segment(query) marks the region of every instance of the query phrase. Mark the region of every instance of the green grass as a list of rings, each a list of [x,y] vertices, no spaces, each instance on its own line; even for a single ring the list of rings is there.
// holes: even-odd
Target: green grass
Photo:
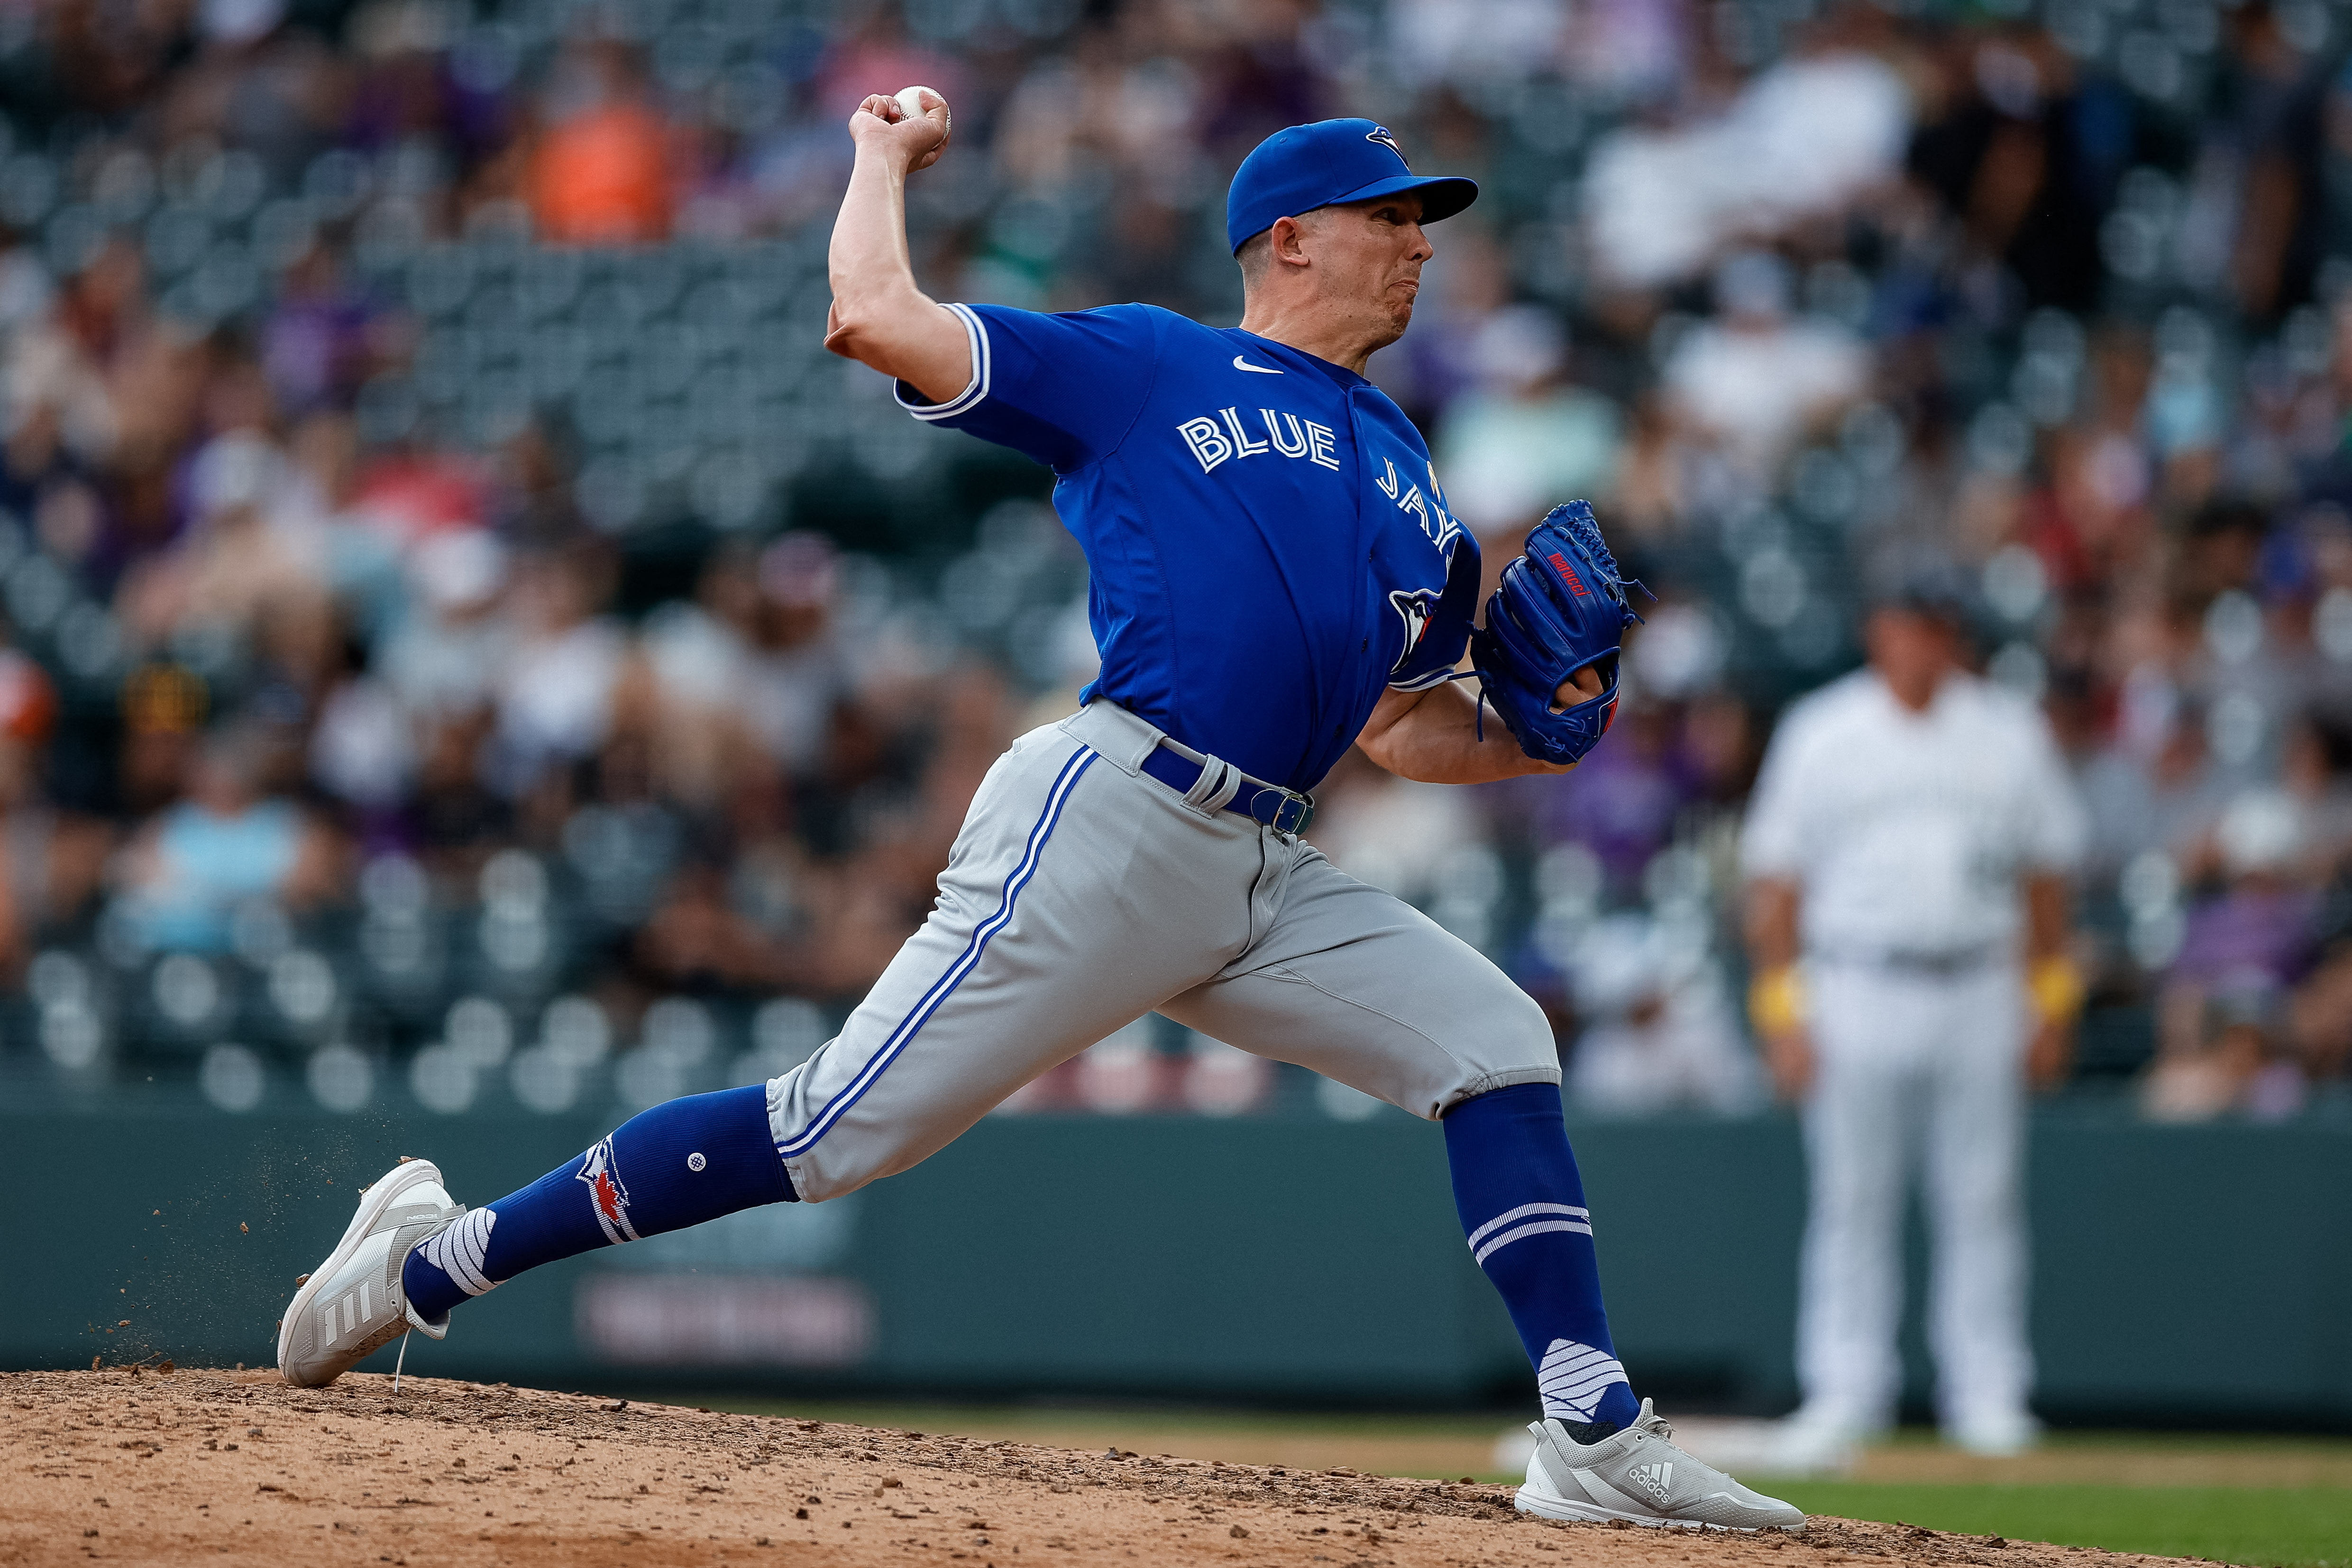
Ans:
[[[1076,1402],[978,1405],[779,1399],[728,1394],[696,1393],[688,1394],[646,1394],[645,1399],[756,1415],[785,1415],[829,1422],[936,1432],[1050,1432],[1076,1428],[1193,1435],[1423,1436],[1472,1438],[1487,1443],[1512,1424],[1509,1418],[1486,1413],[1398,1415],[1374,1412],[1306,1412],[1109,1402],[1096,1404]]]
[[[1810,1513],[1908,1522],[1939,1530],[2179,1557],[2200,1557],[2266,1568],[2344,1568],[2352,1563],[2352,1490],[2328,1488],[2269,1489],[1792,1481],[1765,1484]]]
[[[1943,1531],[2270,1568],[2352,1568],[2352,1484],[2322,1484],[2352,1476],[2352,1444],[2328,1437],[2089,1432],[2053,1433],[2041,1465],[2052,1479],[2030,1483],[1986,1480],[1982,1463],[1947,1455],[1931,1432],[1905,1431],[1870,1462],[1911,1468],[1878,1479],[1790,1480],[1743,1476],[1812,1513],[1918,1524]],[[1268,1462],[1269,1445],[1309,1439],[1326,1444],[1322,1458],[1279,1462],[1353,1465],[1378,1472],[1517,1480],[1491,1470],[1491,1445],[1509,1423],[1494,1413],[1394,1415],[1264,1412],[1124,1405],[940,1405],[871,1402],[803,1402],[696,1394],[677,1403],[934,1432],[965,1432],[1097,1448],[1109,1442],[1148,1452],[1181,1450],[1249,1462]],[[2262,1486],[2267,1477],[2294,1484]]]

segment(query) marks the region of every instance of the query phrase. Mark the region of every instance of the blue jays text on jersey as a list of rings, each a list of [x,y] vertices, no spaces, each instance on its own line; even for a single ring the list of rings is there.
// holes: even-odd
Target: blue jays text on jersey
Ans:
[[[1089,614],[1103,668],[1087,694],[1109,697],[1181,742],[1294,790],[1312,788],[1353,742],[1384,687],[1415,690],[1447,679],[1467,644],[1479,578],[1476,545],[1447,511],[1423,438],[1391,401],[1362,375],[1240,329],[1212,329],[1156,307],[1128,305],[1054,316],[994,306],[954,306],[971,338],[972,377],[959,395],[935,405],[901,383],[898,396],[912,415],[1023,451],[1055,470],[1055,506],[1090,563]]]

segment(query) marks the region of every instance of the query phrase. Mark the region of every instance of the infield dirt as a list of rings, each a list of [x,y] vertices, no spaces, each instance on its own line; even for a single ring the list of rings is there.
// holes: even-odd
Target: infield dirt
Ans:
[[[1865,1559],[1933,1568],[2120,1568],[2165,1561],[1818,1518],[1802,1536],[1731,1536],[1549,1523],[1517,1514],[1507,1488],[1105,1452],[635,1404],[504,1386],[353,1374],[321,1391],[289,1389],[270,1372],[115,1370],[0,1373],[0,1563],[248,1563],[464,1565],[879,1564],[887,1563],[1307,1565],[1589,1568],[1802,1568]]]

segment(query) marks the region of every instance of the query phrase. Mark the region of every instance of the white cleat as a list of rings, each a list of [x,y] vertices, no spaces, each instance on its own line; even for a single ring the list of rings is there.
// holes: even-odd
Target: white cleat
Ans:
[[[1851,1424],[1817,1420],[1801,1415],[1777,1420],[1704,1418],[1674,1424],[1676,1445],[1712,1466],[1733,1474],[1742,1471],[1780,1479],[1831,1477],[1851,1474],[1859,1467],[1866,1443],[1883,1434]],[[1527,1440],[1524,1432],[1517,1433],[1524,1455]]]
[[[1805,1514],[1789,1503],[1756,1493],[1672,1443],[1670,1427],[1645,1400],[1633,1425],[1588,1446],[1577,1443],[1556,1418],[1530,1425],[1537,1444],[1516,1502],[1520,1510],[1552,1519],[1582,1521],[1622,1521],[1644,1527],[1802,1531]]]
[[[2020,1409],[1977,1415],[1951,1423],[1946,1430],[1947,1442],[1974,1457],[1993,1458],[2016,1458],[2038,1447],[2042,1432],[2041,1424],[2029,1413]]]
[[[1750,1468],[1776,1477],[1815,1477],[1849,1475],[1858,1468],[1864,1447],[1887,1436],[1885,1425],[1843,1419],[1817,1408],[1805,1407],[1772,1426],[1770,1436]]]
[[[281,1321],[278,1347],[278,1366],[285,1381],[299,1387],[324,1387],[362,1359],[413,1329],[437,1340],[447,1332],[447,1317],[430,1324],[411,1311],[402,1288],[402,1269],[410,1249],[445,1229],[466,1211],[447,1195],[436,1166],[425,1160],[404,1160],[363,1192],[357,1211],[336,1247],[302,1282]]]

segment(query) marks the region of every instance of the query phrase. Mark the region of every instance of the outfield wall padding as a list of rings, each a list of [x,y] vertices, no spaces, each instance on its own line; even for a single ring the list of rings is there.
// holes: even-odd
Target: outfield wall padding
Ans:
[[[919,1168],[830,1205],[778,1206],[544,1268],[463,1308],[446,1342],[412,1344],[409,1366],[436,1374],[599,1388],[697,1384],[933,1398],[1053,1394],[1407,1407],[1519,1398],[1528,1383],[1516,1338],[1462,1246],[1437,1129],[1386,1110],[1370,1120],[992,1117]],[[2352,1128],[2313,1121],[2280,1127],[2152,1128],[2104,1111],[2054,1107],[2037,1115],[2030,1148],[2039,1405],[2054,1419],[2352,1425]],[[406,1152],[436,1159],[460,1200],[485,1202],[567,1159],[608,1130],[611,1118],[400,1114],[253,1116],[160,1107],[0,1112],[0,1175],[16,1218],[0,1282],[0,1365],[56,1366],[166,1355],[184,1363],[269,1363],[281,1306],[348,1217],[357,1187]],[[1717,1407],[1771,1411],[1794,1398],[1790,1350],[1802,1161],[1791,1120],[1570,1123],[1592,1204],[1618,1344],[1638,1384]],[[1913,1402],[1928,1394],[1915,1303],[1907,1331]]]

